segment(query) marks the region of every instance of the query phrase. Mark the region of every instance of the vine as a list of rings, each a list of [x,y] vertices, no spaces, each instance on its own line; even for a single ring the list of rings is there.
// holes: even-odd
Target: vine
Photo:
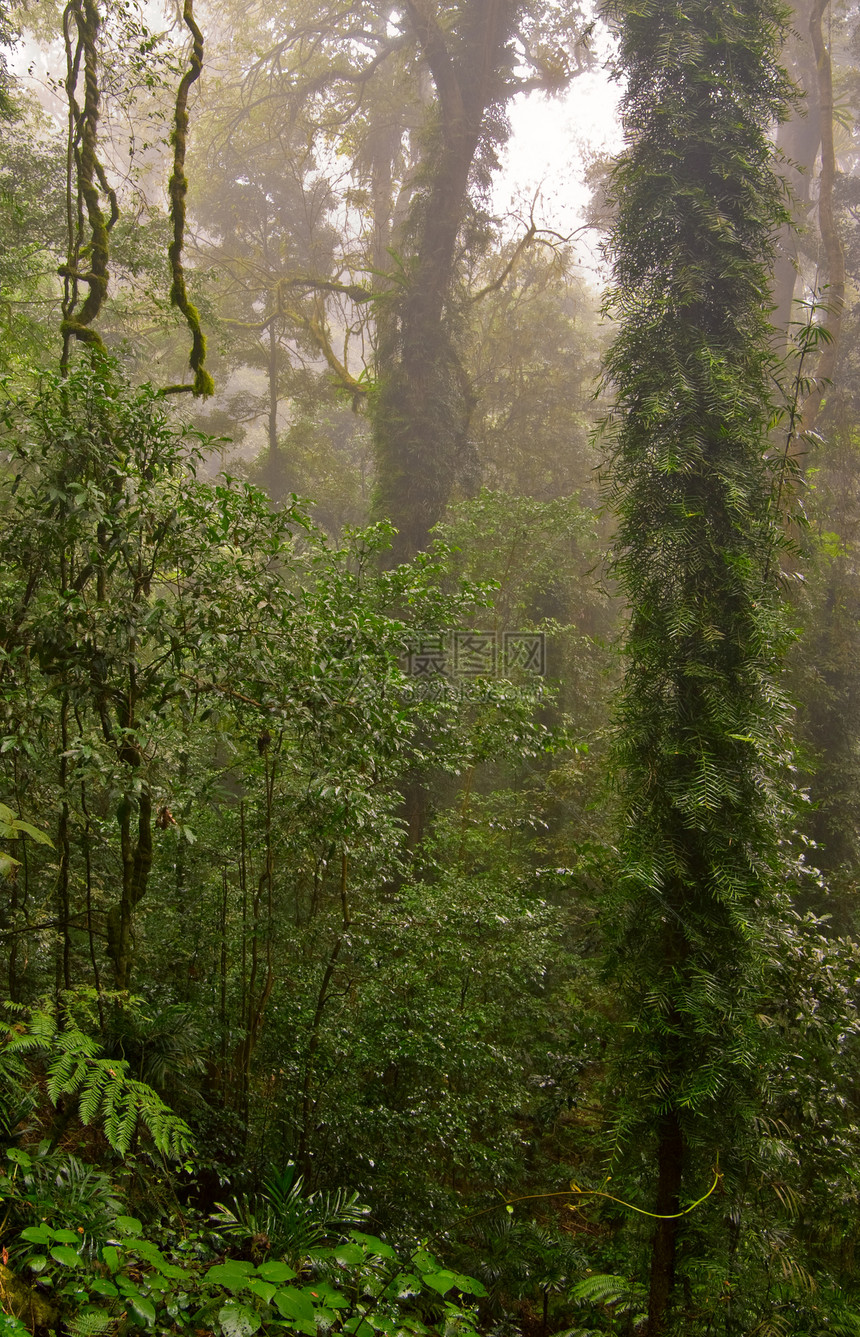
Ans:
[[[169,184],[170,208],[173,236],[168,252],[172,272],[171,303],[181,311],[192,333],[192,346],[188,364],[195,375],[192,384],[181,383],[170,385],[163,390],[163,394],[191,392],[196,396],[207,396],[214,392],[214,382],[205,367],[206,341],[201,328],[199,312],[188,298],[182,261],[186,216],[186,203],[188,183],[185,173],[188,121],[187,105],[189,90],[201,75],[204,49],[203,34],[194,20],[192,0],[184,0],[183,19],[193,38],[188,67],[178,87],[174,116],[174,126],[171,138],[174,148],[174,165]]]
[[[62,17],[67,65],[66,89],[69,108],[67,154],[67,188],[66,192],[68,243],[67,262],[58,270],[64,281],[61,330],[63,341],[61,369],[67,371],[73,337],[101,353],[107,352],[101,337],[92,327],[107,294],[109,277],[109,233],[120,215],[116,195],[110,187],[97,153],[100,92],[98,76],[98,40],[100,17],[95,0],[71,0]],[[84,104],[80,108],[75,97],[82,58],[84,69]],[[110,217],[106,220],[99,201],[103,192],[110,205]],[[78,311],[80,282],[88,284],[89,291]],[[84,248],[84,210],[90,231],[90,243]],[[80,261],[86,253],[89,259],[89,269],[81,273]],[[70,29],[73,22],[77,36],[73,43]]]
[[[62,19],[66,56],[66,91],[69,108],[66,165],[67,260],[58,270],[64,281],[61,329],[63,344],[61,370],[67,372],[73,338],[103,355],[108,350],[93,324],[107,296],[109,277],[109,234],[119,217],[119,204],[97,153],[100,94],[98,70],[98,42],[101,20],[96,0],[69,0]],[[183,19],[193,38],[189,66],[180,82],[176,98],[173,129],[174,163],[169,185],[170,209],[173,237],[167,252],[172,274],[170,301],[181,311],[193,335],[189,363],[194,375],[193,383],[167,386],[162,393],[192,392],[196,395],[211,395],[215,386],[204,366],[206,345],[197,309],[188,299],[182,262],[186,216],[187,181],[185,167],[188,121],[188,92],[202,71],[203,37],[193,15],[192,0],[184,0]],[[84,76],[84,106],[78,104],[76,94],[82,63]],[[80,307],[80,283],[87,283],[89,292]],[[110,216],[106,218],[100,202],[103,195],[110,205]],[[87,255],[89,268],[82,272],[81,261]],[[86,246],[84,240],[87,225],[90,235]]]
[[[712,1171],[715,1178],[705,1193],[685,1208],[673,1213],[656,1213],[639,1207],[634,1204],[602,1190],[582,1188],[573,1180],[569,1189],[542,1193],[522,1195],[510,1198],[504,1198],[504,1205],[508,1213],[512,1213],[515,1205],[522,1202],[573,1196],[578,1199],[587,1197],[604,1199],[642,1216],[658,1220],[676,1220],[689,1215],[723,1186],[723,1174],[719,1167],[719,1153]],[[464,1219],[471,1221],[498,1209],[494,1205],[471,1214]],[[566,1204],[567,1210],[577,1213],[580,1209],[579,1201]]]

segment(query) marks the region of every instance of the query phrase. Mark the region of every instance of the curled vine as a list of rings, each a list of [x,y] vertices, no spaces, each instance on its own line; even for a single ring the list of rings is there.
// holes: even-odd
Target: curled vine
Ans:
[[[106,347],[93,325],[108,292],[109,233],[120,214],[115,193],[110,187],[97,153],[99,112],[98,39],[101,18],[95,0],[71,0],[64,12],[63,25],[67,64],[66,89],[69,109],[67,151],[67,219],[68,239],[67,260],[59,271],[64,280],[61,331],[63,342],[61,369],[67,370],[73,338],[103,353]],[[83,108],[78,104],[76,94],[82,61],[84,78]],[[103,193],[110,205],[110,217],[106,219],[100,203]],[[80,304],[80,283],[88,285],[88,294]],[[87,259],[88,267],[82,271],[81,261]],[[89,228],[89,241],[85,244],[85,229]]]
[[[188,124],[189,120],[187,106],[189,90],[201,75],[204,45],[202,33],[194,20],[192,0],[184,0],[183,19],[191,34],[192,44],[188,67],[177,90],[172,137],[174,149],[174,165],[169,184],[170,210],[173,235],[168,251],[172,274],[170,302],[180,310],[193,334],[189,364],[195,378],[191,384],[175,384],[165,388],[163,394],[191,392],[196,396],[213,394],[214,382],[205,367],[206,341],[201,328],[199,312],[188,298],[182,261],[186,216],[186,201],[188,185],[185,169]]]

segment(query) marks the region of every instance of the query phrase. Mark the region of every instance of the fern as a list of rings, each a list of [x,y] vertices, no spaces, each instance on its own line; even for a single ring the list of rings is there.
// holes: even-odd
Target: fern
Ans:
[[[617,399],[604,425],[607,495],[616,513],[614,573],[628,605],[624,679],[617,697],[612,775],[618,798],[618,853],[601,906],[622,1027],[609,1085],[627,1145],[630,1170],[652,1157],[655,1224],[651,1249],[648,1331],[676,1330],[669,1313],[681,1257],[685,1273],[715,1250],[714,1239],[676,1209],[701,1168],[704,1148],[724,1147],[727,1165],[741,1166],[748,1119],[767,1099],[761,1025],[764,943],[792,870],[786,840],[793,797],[788,773],[791,708],[781,689],[781,663],[788,636],[775,569],[783,541],[783,487],[768,458],[776,406],[767,295],[775,232],[786,222],[784,183],[775,171],[770,127],[785,114],[791,87],[778,63],[786,13],[777,0],[745,0],[744,5],[697,0],[681,5],[610,0],[604,9],[617,21],[619,64],[627,76],[622,113],[629,139],[612,176],[614,285],[605,307],[619,322],[604,368]],[[630,1293],[618,1279],[591,1277],[578,1290],[607,1305]]]
[[[187,1124],[171,1111],[151,1087],[129,1076],[127,1062],[103,1057],[98,1043],[75,1023],[67,1008],[62,1030],[53,1011],[43,1008],[32,1012],[27,1028],[7,1031],[6,1043],[0,1051],[0,1071],[22,1055],[42,1052],[47,1055],[47,1094],[54,1105],[63,1096],[77,1098],[79,1118],[86,1126],[101,1122],[106,1139],[113,1150],[123,1157],[128,1153],[137,1129],[143,1126],[161,1154],[179,1159],[190,1149],[192,1138]]]
[[[610,1274],[597,1274],[586,1277],[572,1288],[570,1293],[571,1299],[583,1303],[598,1304],[608,1306],[620,1305],[623,1312],[642,1302],[641,1289],[632,1284],[628,1279]]]
[[[86,1125],[91,1124],[96,1117],[100,1106],[104,1098],[105,1089],[111,1079],[109,1069],[99,1067],[94,1074],[87,1090],[81,1095],[79,1103],[79,1112],[82,1122]]]
[[[66,1322],[71,1337],[100,1337],[109,1330],[114,1320],[108,1310],[91,1308],[81,1310],[71,1319]]]

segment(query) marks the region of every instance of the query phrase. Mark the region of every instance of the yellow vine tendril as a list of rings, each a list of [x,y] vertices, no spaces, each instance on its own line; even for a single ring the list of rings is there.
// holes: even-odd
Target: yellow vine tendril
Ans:
[[[571,1183],[570,1192],[583,1196],[589,1196],[605,1198],[639,1214],[654,1219],[668,1220],[680,1218],[690,1213],[710,1197],[716,1190],[722,1180],[723,1176],[717,1163],[714,1169],[714,1182],[704,1195],[683,1210],[672,1214],[657,1214],[638,1207],[603,1191],[580,1189],[575,1183]],[[570,1204],[569,1210],[577,1210],[577,1205]]]
[[[600,1197],[616,1203],[625,1208],[652,1219],[667,1220],[680,1218],[689,1214],[709,1198],[722,1183],[723,1175],[719,1168],[719,1157],[717,1156],[714,1171],[714,1181],[705,1194],[683,1210],[672,1214],[660,1214],[651,1212],[636,1206],[604,1191],[584,1189],[572,1181],[569,1189],[543,1194],[532,1194],[510,1199],[504,1199],[505,1205],[511,1211],[514,1204],[525,1201],[563,1196],[575,1195],[579,1197]],[[577,1211],[579,1204],[568,1204],[568,1210]],[[494,1209],[490,1208],[473,1215],[477,1216]]]

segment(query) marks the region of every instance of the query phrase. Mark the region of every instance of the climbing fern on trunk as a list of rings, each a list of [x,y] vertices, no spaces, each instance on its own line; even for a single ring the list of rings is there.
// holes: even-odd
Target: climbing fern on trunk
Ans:
[[[745,1121],[756,1106],[760,935],[780,867],[779,839],[785,820],[789,711],[779,686],[779,659],[785,639],[773,557],[781,537],[766,450],[773,417],[768,311],[772,238],[785,217],[782,183],[773,166],[769,127],[783,115],[790,90],[777,60],[786,12],[772,0],[694,0],[680,9],[668,0],[618,0],[609,9],[620,30],[620,60],[629,80],[623,111],[628,145],[615,170],[614,289],[607,303],[620,328],[605,365],[617,406],[603,428],[610,450],[608,492],[619,519],[616,574],[629,603],[625,678],[618,702],[615,762],[621,801],[619,860],[611,909],[613,969],[632,1021],[619,1078],[620,1145],[636,1135],[652,1147],[657,1220],[651,1250],[648,1337],[666,1332],[674,1286],[683,1191],[690,1175],[699,1180],[717,1151],[728,1171]]]

